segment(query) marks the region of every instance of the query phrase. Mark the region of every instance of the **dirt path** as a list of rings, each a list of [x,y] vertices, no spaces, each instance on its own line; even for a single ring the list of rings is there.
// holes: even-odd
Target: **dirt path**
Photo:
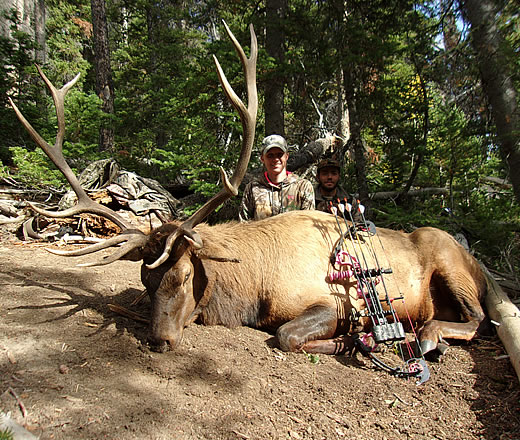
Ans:
[[[101,268],[77,268],[74,261],[49,254],[41,246],[16,243],[0,244],[0,284],[0,410],[12,412],[14,418],[45,440],[50,439],[328,439],[398,440],[407,439],[520,439],[520,386],[499,342],[493,339],[450,348],[441,363],[430,365],[432,378],[420,387],[377,370],[366,360],[321,355],[317,364],[304,355],[279,352],[270,334],[248,328],[230,329],[192,325],[186,331],[184,339],[178,351],[159,354],[148,351],[143,345],[147,326],[116,315],[108,309],[109,302],[126,306],[142,291],[138,263],[120,262]],[[147,299],[138,311],[147,314]],[[27,413],[23,419],[21,405]]]

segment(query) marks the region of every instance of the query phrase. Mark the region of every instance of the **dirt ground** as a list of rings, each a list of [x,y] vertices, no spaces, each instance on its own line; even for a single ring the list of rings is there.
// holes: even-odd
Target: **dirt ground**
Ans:
[[[107,305],[117,304],[127,307],[142,290],[138,263],[122,262],[99,268],[79,268],[74,265],[88,258],[68,259],[45,252],[42,244],[30,244],[1,237],[0,352],[0,410],[11,411],[14,418],[43,440],[54,439],[361,439],[381,440],[404,439],[520,439],[520,388],[518,379],[498,339],[494,338],[451,347],[440,363],[430,363],[431,379],[421,386],[376,369],[367,359],[320,355],[317,363],[304,354],[283,353],[276,348],[272,335],[255,329],[190,326],[178,351],[163,353],[150,352],[145,345],[147,325],[112,313]],[[149,306],[147,299],[133,310],[146,314]]]

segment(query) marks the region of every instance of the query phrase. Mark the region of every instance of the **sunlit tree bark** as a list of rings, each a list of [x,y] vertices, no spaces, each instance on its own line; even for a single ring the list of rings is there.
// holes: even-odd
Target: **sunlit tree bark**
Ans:
[[[491,107],[491,113],[496,125],[498,141],[500,145],[502,154],[509,168],[510,177],[516,199],[520,204],[520,117],[517,102],[518,96],[512,78],[512,73],[502,49],[506,43],[502,37],[496,23],[496,2],[489,0],[467,0],[461,4],[471,25],[471,31],[472,43],[478,57],[483,87]]]
[[[105,10],[105,0],[91,0],[92,19],[94,44],[95,50],[96,92],[102,100],[102,106],[103,112],[110,116],[114,114],[114,89],[112,79],[112,73],[110,63],[110,56],[108,34],[107,20]],[[109,151],[113,149],[114,139],[114,130],[109,118],[100,126],[100,151]]]

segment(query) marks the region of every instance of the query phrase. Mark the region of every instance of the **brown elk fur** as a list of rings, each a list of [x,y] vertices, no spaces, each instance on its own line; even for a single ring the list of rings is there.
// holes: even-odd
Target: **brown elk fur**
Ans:
[[[330,258],[340,236],[340,229],[333,215],[315,211],[295,211],[256,222],[244,223],[229,223],[212,226],[202,223],[195,228],[205,244],[202,249],[195,249],[181,235],[168,261],[156,269],[143,268],[143,280],[153,298],[152,335],[156,341],[169,341],[173,347],[181,340],[184,326],[196,319],[203,324],[233,327],[242,325],[273,330],[277,329],[282,349],[301,350],[309,341],[332,338],[351,330],[350,310],[365,307],[357,295],[354,279],[330,282],[328,275],[333,269]],[[384,277],[390,298],[404,296],[406,308],[400,300],[393,304],[405,324],[409,317],[415,327],[422,327],[421,338],[437,342],[444,337],[471,339],[484,316],[481,303],[485,294],[485,282],[477,261],[448,234],[435,228],[420,228],[411,234],[380,228],[376,237],[364,236],[362,240],[345,240],[350,254],[365,255],[369,267],[392,267],[393,273]],[[176,228],[176,224],[167,224],[154,233],[143,253],[144,263],[153,261],[161,251],[162,238]],[[368,322],[360,324],[369,330]],[[340,223],[343,234],[347,229]]]

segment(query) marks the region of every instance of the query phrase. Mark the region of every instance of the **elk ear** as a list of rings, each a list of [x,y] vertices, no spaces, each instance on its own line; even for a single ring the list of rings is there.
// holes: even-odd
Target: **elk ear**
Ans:
[[[195,278],[194,282],[196,283],[194,287],[194,291],[201,292],[200,298],[197,298],[198,302],[196,307],[191,316],[190,319],[195,320],[200,313],[201,313],[203,308],[207,306],[212,295],[215,278],[215,274],[210,264],[201,260],[199,260],[197,264],[199,265],[198,270],[199,276]]]
[[[234,257],[219,255],[209,254],[208,251],[210,249],[205,249],[203,246],[202,240],[199,235],[195,232],[189,235],[185,234],[184,238],[189,244],[196,252],[197,257],[201,260],[210,260],[220,262],[232,262],[237,263],[241,261]]]

